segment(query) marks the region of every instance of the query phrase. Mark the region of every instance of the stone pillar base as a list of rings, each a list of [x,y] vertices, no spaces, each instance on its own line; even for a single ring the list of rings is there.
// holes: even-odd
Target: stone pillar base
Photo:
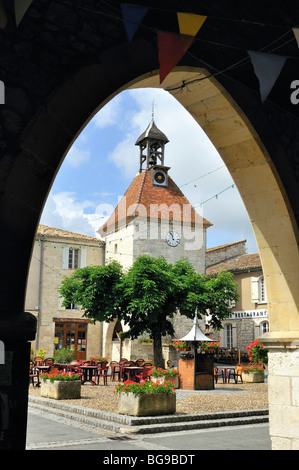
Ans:
[[[269,400],[269,420],[271,441],[273,450],[299,450],[299,333],[297,337],[294,333],[288,337],[273,338],[269,335],[261,338],[266,347],[269,348],[268,380]]]

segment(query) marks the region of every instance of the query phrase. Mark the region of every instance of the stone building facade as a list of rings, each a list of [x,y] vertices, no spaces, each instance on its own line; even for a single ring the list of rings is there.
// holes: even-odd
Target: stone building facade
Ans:
[[[231,310],[231,317],[222,322],[223,328],[220,332],[211,331],[211,336],[220,342],[220,347],[235,348],[246,352],[246,345],[250,344],[256,338],[269,331],[267,300],[263,273],[260,258],[258,253],[250,254],[246,254],[246,239],[235,243],[220,246],[207,250],[206,260],[207,260],[206,274],[215,276],[221,271],[228,271],[233,273],[238,286],[239,300],[230,304]],[[206,319],[208,324],[208,316]]]
[[[36,235],[28,278],[25,305],[25,309],[37,317],[37,331],[36,340],[31,344],[35,352],[40,348],[46,350],[47,357],[52,357],[55,349],[66,347],[74,350],[75,358],[86,359],[91,355],[100,354],[102,324],[91,325],[83,316],[83,312],[77,305],[70,305],[69,308],[62,307],[62,300],[59,296],[58,289],[64,276],[72,274],[75,269],[89,265],[102,265],[104,261],[104,243],[99,239],[42,225],[39,225]]]

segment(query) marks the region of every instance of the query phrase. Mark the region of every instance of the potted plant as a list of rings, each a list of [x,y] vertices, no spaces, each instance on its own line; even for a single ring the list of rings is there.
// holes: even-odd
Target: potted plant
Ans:
[[[89,360],[92,362],[108,362],[107,358],[106,358],[102,356],[90,356]]]
[[[121,384],[115,385],[115,393],[119,394],[119,413],[122,414],[134,416],[151,416],[173,414],[176,410],[176,396],[175,391],[171,384],[167,382],[159,383],[160,382],[154,383],[150,380],[143,380],[138,383],[130,381],[127,381]]]
[[[211,341],[212,342],[204,341],[202,342],[201,343],[201,349],[205,351],[215,351],[218,347],[219,349],[220,344],[219,342],[215,342]]]
[[[172,342],[172,346],[175,347],[176,350],[181,351],[186,351],[190,350],[190,345],[189,347],[185,341],[177,340],[176,340]]]
[[[61,348],[63,349],[58,349],[54,351],[54,359],[55,363],[60,364],[67,364],[72,362],[74,358],[74,350],[70,350],[69,348]]]
[[[53,372],[45,373],[40,374],[41,384],[41,396],[43,397],[55,399],[76,399],[81,397],[81,382],[80,377],[77,373],[58,371]]]
[[[153,339],[149,338],[140,338],[139,340],[138,338],[138,343],[143,344],[153,344]]]
[[[150,376],[151,380],[155,383],[158,382],[162,383],[164,382],[168,382],[172,384],[174,388],[178,388],[179,384],[179,371],[176,369],[169,369],[155,368],[155,367],[151,369]]]
[[[244,374],[243,377],[244,381],[247,382],[256,383],[260,383],[264,382],[264,369],[262,364],[259,365],[255,364],[250,364],[246,366],[243,365],[242,374]]]
[[[39,348],[37,352],[36,358],[37,357],[44,359],[45,357],[46,350],[44,350],[41,348]]]
[[[248,354],[249,361],[253,363],[266,365],[268,362],[268,349],[264,348],[264,345],[257,339],[249,345],[245,346]]]

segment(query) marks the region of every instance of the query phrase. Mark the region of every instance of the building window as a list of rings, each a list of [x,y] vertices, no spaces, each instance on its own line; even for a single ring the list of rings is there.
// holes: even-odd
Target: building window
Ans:
[[[266,297],[266,292],[265,287],[264,276],[261,276],[256,278],[254,277],[251,278],[251,294],[252,302],[255,303],[265,303],[267,302]]]
[[[266,303],[266,296],[265,285],[264,278],[262,275],[259,279],[259,302],[262,303]]]
[[[79,249],[77,249],[69,248],[68,265],[68,269],[78,269],[79,265]]]
[[[87,265],[86,260],[86,252],[87,252],[86,248],[81,248],[63,247],[62,250],[62,268],[65,269],[76,269],[85,267]]]
[[[265,321],[261,323],[260,326],[260,333],[263,334],[268,332],[269,330],[269,325],[268,321]]]
[[[65,308],[71,310],[78,310],[78,305],[74,303],[72,303],[68,304]]]
[[[232,339],[232,324],[227,324],[225,327],[225,341],[226,347],[231,348],[232,348],[233,343]]]

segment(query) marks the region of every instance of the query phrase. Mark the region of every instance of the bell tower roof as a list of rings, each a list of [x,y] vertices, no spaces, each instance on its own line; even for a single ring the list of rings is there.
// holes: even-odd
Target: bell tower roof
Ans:
[[[159,130],[154,121],[153,115],[151,121],[145,131],[140,135],[135,144],[140,147],[140,152],[139,173],[141,173],[144,169],[148,170],[151,166],[159,164],[164,166],[164,147],[169,141],[165,134]],[[145,162],[145,168],[142,167]]]
[[[153,117],[147,128],[139,137],[136,142],[135,145],[139,145],[144,141],[148,139],[155,139],[165,143],[165,144],[169,142],[168,138],[166,136],[163,132],[158,129],[154,121]]]

